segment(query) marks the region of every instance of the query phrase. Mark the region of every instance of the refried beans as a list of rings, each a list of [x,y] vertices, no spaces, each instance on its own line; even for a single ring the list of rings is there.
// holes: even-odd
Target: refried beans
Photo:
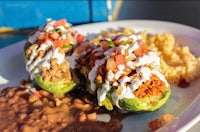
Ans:
[[[77,132],[83,131],[92,132],[103,132],[107,131],[112,132],[119,132],[122,128],[121,120],[129,114],[124,114],[120,113],[117,109],[112,111],[108,111],[98,106],[96,98],[90,95],[79,89],[64,95],[58,95],[52,94],[37,87],[36,86],[36,90],[39,94],[39,102],[32,104],[29,99],[30,95],[27,91],[29,86],[30,88],[30,82],[24,82],[20,86],[12,87],[5,88],[0,91],[0,132],[6,132],[10,131],[15,132],[21,131],[19,132],[60,132],[64,131]]]

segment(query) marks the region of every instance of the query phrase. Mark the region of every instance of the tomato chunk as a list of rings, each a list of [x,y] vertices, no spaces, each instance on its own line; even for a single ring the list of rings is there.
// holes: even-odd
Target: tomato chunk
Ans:
[[[53,39],[58,39],[60,36],[60,34],[56,32],[54,32],[50,34],[50,37]]]
[[[149,48],[148,50],[148,46],[141,41],[140,40],[139,45],[140,47],[143,53],[144,53],[148,52]]]
[[[134,50],[134,55],[138,57],[141,57],[143,54],[143,52],[141,48],[139,47],[138,49]]]
[[[107,40],[102,40],[101,42],[101,46],[104,50],[108,50],[109,48],[109,44]]]
[[[68,45],[70,44],[70,40],[68,39],[64,39],[60,40],[54,40],[54,43],[55,47],[63,47],[65,44]]]
[[[42,41],[47,40],[45,39],[49,36],[45,33],[40,33],[38,36],[38,40]]]
[[[54,27],[61,26],[65,26],[67,22],[66,19],[63,19],[59,20],[54,23]]]
[[[115,57],[115,61],[117,66],[123,64],[124,64],[124,58],[122,54],[117,54]]]
[[[84,39],[84,36],[81,34],[77,34],[77,38],[76,36],[77,42],[78,44],[82,43]]]

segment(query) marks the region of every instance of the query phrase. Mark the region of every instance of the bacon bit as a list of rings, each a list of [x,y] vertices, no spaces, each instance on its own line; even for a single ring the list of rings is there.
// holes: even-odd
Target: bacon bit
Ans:
[[[54,32],[50,34],[50,38],[54,39],[54,40],[59,38],[60,36],[61,35],[57,32]]]
[[[155,131],[166,124],[169,124],[176,119],[175,118],[172,114],[165,114],[163,115],[158,119],[152,120],[154,121],[149,122],[149,125],[148,125],[151,129],[153,132]]]
[[[79,44],[83,42],[84,38],[85,37],[81,34],[77,34],[76,38],[77,40],[78,45]]]
[[[60,26],[65,26],[67,22],[66,19],[63,19],[56,21],[53,26],[55,27]]]
[[[104,50],[108,50],[109,49],[109,45],[107,40],[102,40],[101,42],[101,46]]]

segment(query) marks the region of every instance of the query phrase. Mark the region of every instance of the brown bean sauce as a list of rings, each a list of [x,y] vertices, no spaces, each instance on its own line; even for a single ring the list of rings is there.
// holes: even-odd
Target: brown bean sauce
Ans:
[[[98,106],[97,103],[96,98],[90,95],[83,92],[78,92],[81,90],[76,90],[65,95],[56,95],[52,94],[40,89],[38,90],[40,95],[40,100],[43,104],[31,104],[29,101],[30,94],[28,94],[27,89],[24,84],[16,87],[5,88],[0,91],[0,131],[9,131],[16,132],[20,131],[25,132],[32,132],[30,131],[39,132],[45,132],[54,131],[58,132],[67,131],[74,131],[78,132],[80,131],[103,132],[107,131],[112,132],[116,132],[121,131],[122,127],[121,120],[128,114],[121,114],[118,110],[108,111],[103,108]],[[94,116],[101,113],[108,114],[112,117],[109,122],[102,122],[93,120]]]

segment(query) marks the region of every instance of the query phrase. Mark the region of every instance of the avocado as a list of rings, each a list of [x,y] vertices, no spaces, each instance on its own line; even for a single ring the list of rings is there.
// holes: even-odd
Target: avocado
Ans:
[[[44,81],[40,75],[39,74],[35,74],[34,77],[34,79],[39,86],[43,89],[46,90],[51,93],[58,94],[64,94],[74,89],[77,84],[77,83],[71,80],[69,81],[62,81],[56,82]]]
[[[136,97],[132,98],[124,98],[120,100],[119,101],[119,105],[121,108],[121,109],[131,112],[148,112],[153,111],[159,108],[163,105],[165,104],[169,97],[171,93],[170,87],[169,85],[166,89],[166,91],[159,97],[156,96],[148,97],[141,99]]]

